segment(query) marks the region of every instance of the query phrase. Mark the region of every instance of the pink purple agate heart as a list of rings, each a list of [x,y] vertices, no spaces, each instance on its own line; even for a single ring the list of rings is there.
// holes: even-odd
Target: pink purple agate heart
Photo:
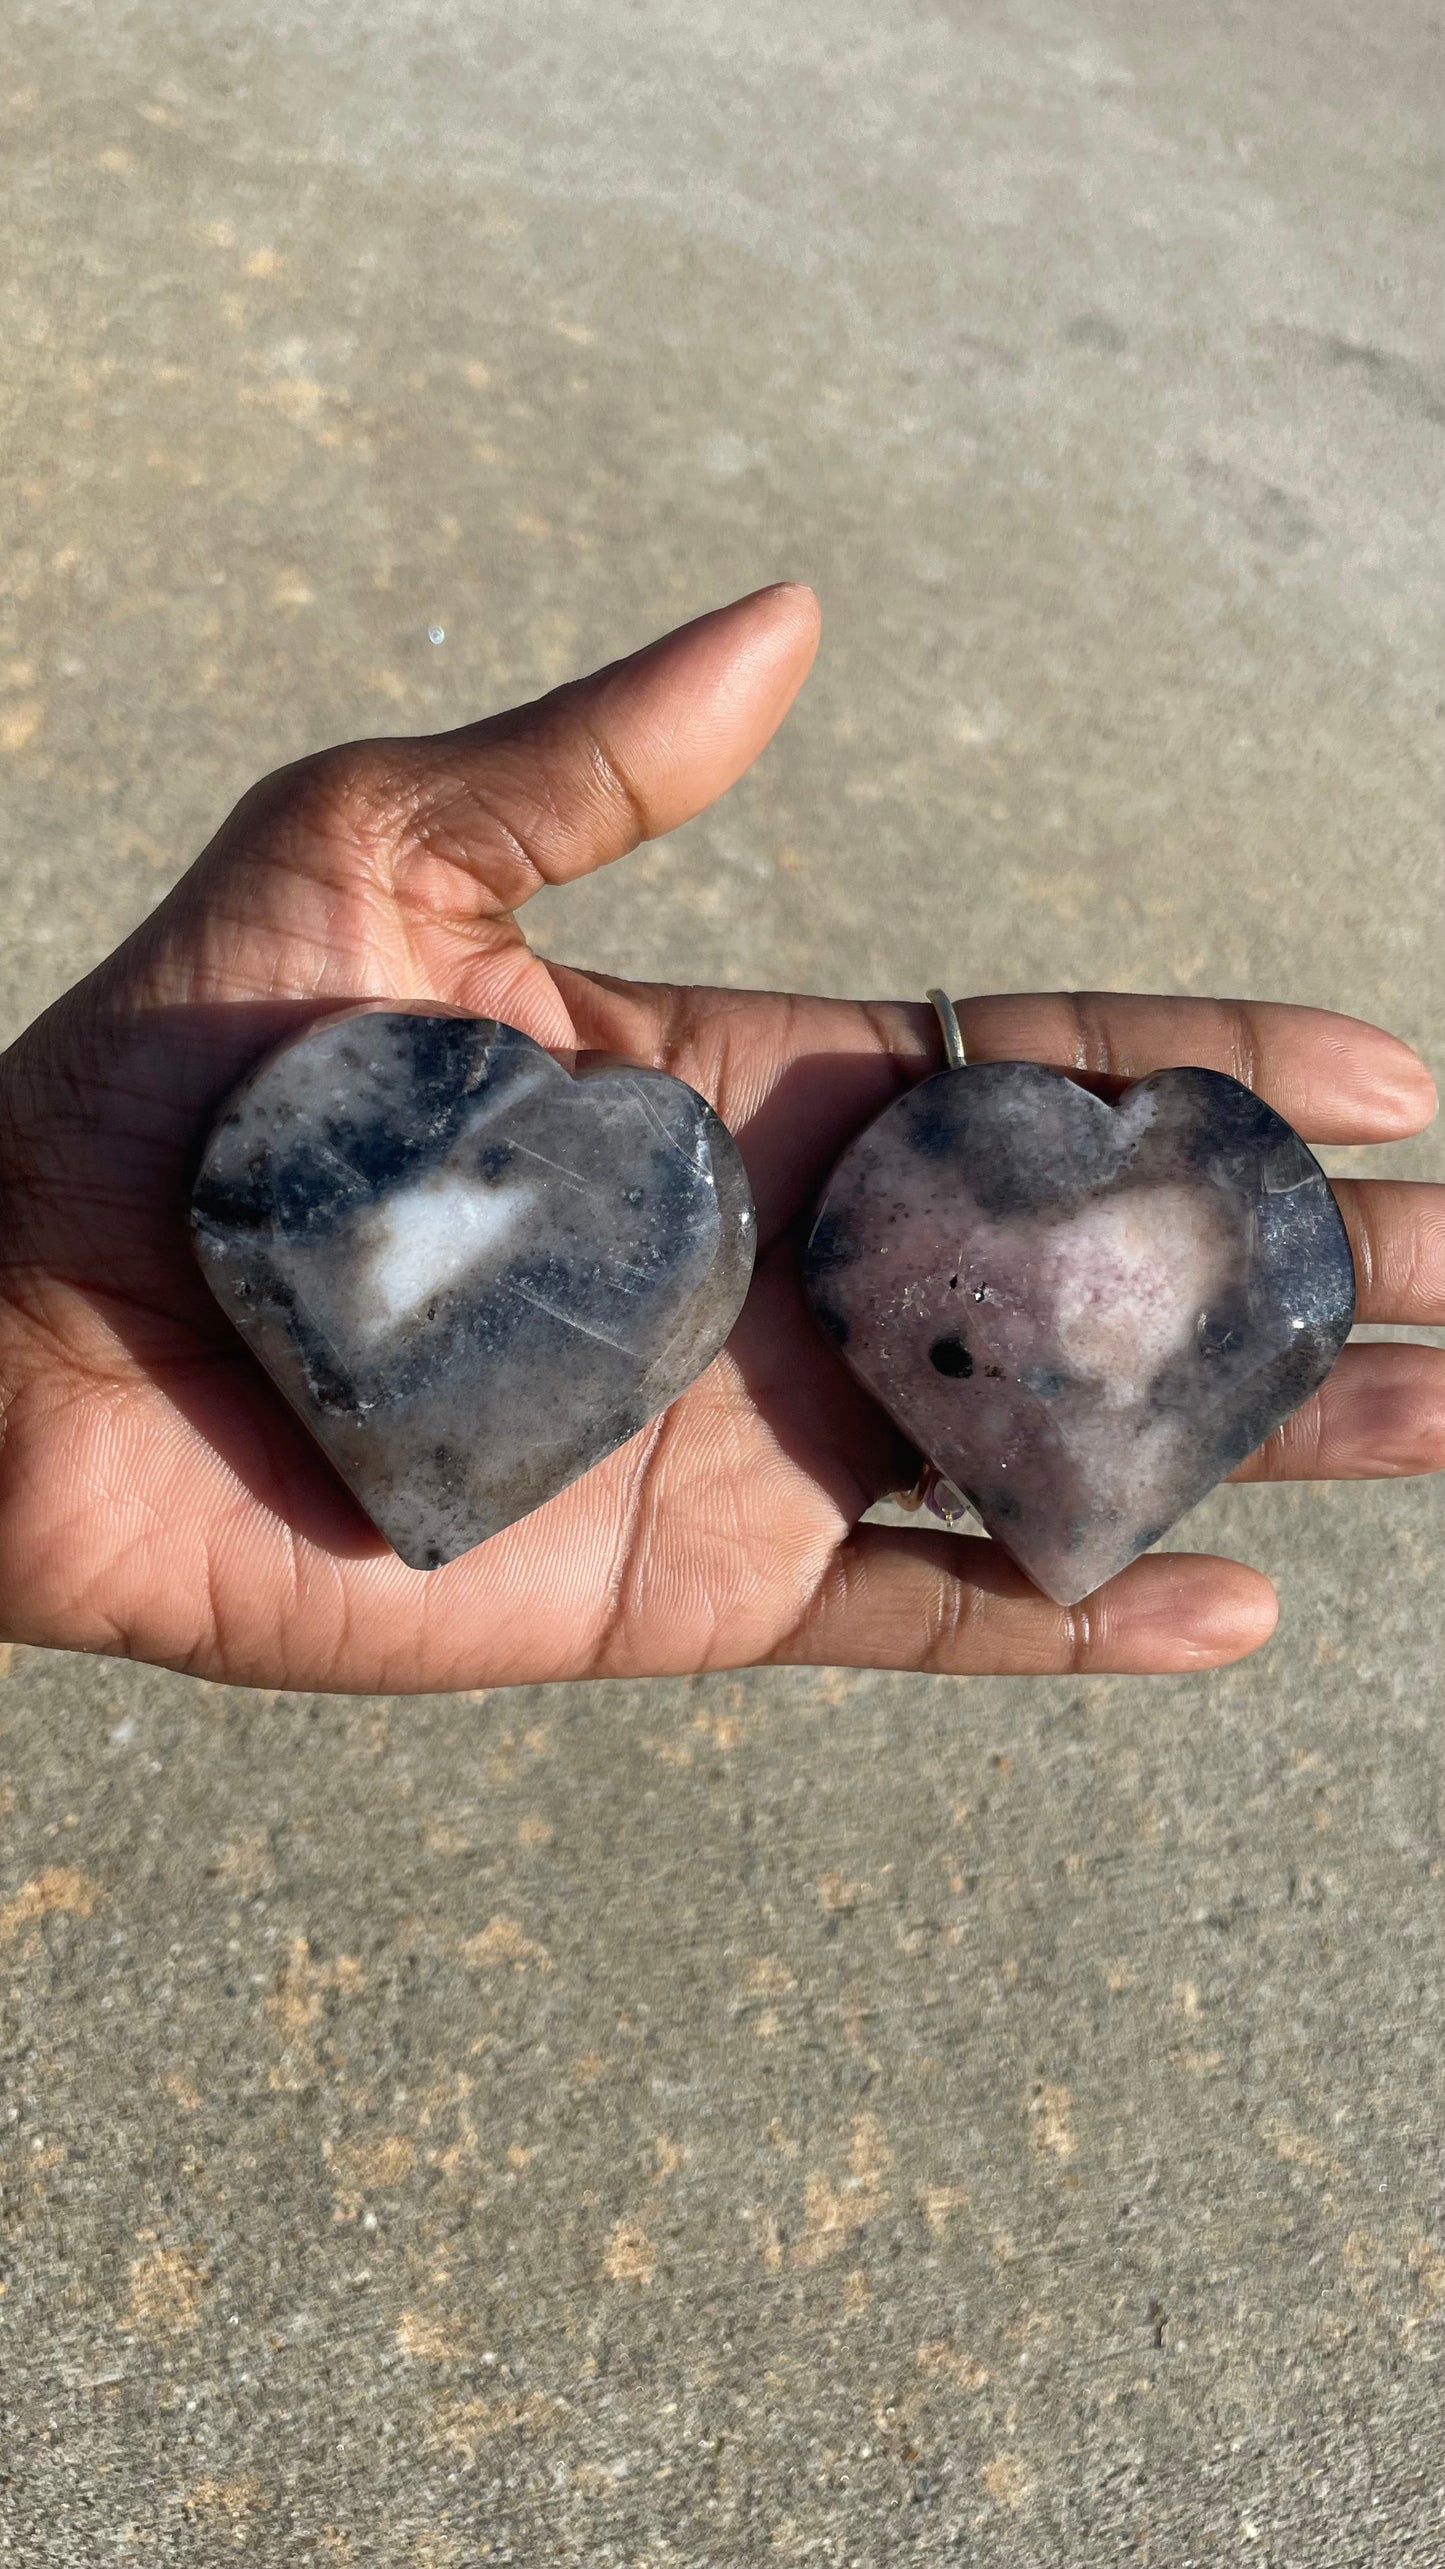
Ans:
[[[1110,1104],[1062,1074],[1028,1063],[989,1063],[943,1072],[892,1105],[848,1148],[832,1174],[807,1250],[806,1279],[817,1317],[856,1375],[1045,1593],[1066,1605],[1086,1596],[1159,1538],[1321,1384],[1346,1340],[1354,1317],[1354,1271],[1345,1227],[1323,1171],[1293,1129],[1240,1082],[1199,1067],[1157,1072]]]

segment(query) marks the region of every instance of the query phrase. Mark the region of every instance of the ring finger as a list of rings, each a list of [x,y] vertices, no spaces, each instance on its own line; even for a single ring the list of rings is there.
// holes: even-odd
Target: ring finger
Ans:
[[[1357,1344],[1346,1347],[1321,1389],[1292,1414],[1230,1477],[1238,1481],[1269,1481],[1390,1478],[1426,1474],[1445,1468],[1445,1350],[1423,1345]]]

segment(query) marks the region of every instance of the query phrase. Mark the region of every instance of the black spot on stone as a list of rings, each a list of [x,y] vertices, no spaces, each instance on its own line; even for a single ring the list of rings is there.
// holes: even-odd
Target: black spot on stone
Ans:
[[[926,1083],[908,1117],[907,1134],[910,1145],[922,1156],[932,1159],[943,1158],[953,1146],[956,1138],[955,1123],[945,1100],[932,1093],[936,1083]]]
[[[1169,1529],[1168,1524],[1151,1526],[1135,1534],[1133,1538],[1135,1554],[1141,1554],[1160,1541]]]
[[[192,1198],[193,1221],[197,1229],[218,1233],[254,1231],[268,1226],[273,1216],[269,1164],[264,1155],[256,1155],[246,1163],[243,1172],[222,1177],[214,1168],[201,1171]]]
[[[1204,1314],[1198,1328],[1197,1347],[1201,1359],[1213,1360],[1237,1354],[1245,1345],[1245,1329],[1240,1319],[1230,1312]]]
[[[814,1308],[819,1325],[834,1344],[841,1347],[847,1344],[851,1334],[849,1323],[835,1308],[820,1301],[815,1301]]]
[[[968,1379],[974,1371],[973,1360],[962,1339],[955,1333],[937,1339],[929,1349],[929,1361],[937,1372],[950,1379]]]
[[[992,1519],[1005,1523],[1016,1522],[1022,1516],[1022,1503],[1011,1490],[997,1490],[980,1503],[980,1512],[987,1520]]]
[[[478,1162],[479,1174],[489,1183],[496,1183],[515,1162],[515,1152],[512,1145],[502,1142],[488,1144],[481,1151]]]
[[[309,1332],[297,1327],[297,1333],[306,1370],[308,1388],[317,1407],[322,1413],[333,1416],[353,1415],[358,1407],[356,1387],[334,1364]]]
[[[815,1276],[837,1272],[853,1263],[859,1255],[859,1246],[846,1217],[838,1211],[825,1211],[818,1219],[808,1244],[807,1261],[809,1272]]]

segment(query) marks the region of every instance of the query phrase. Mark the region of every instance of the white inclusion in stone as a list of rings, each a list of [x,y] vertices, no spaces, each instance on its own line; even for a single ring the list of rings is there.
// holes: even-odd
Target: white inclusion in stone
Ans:
[[[358,1317],[369,1338],[379,1337],[422,1310],[427,1303],[482,1262],[495,1263],[535,1201],[535,1189],[521,1185],[497,1190],[452,1172],[390,1195],[367,1223],[360,1243],[365,1261],[358,1297]]]
[[[428,641],[434,646],[439,646],[445,642],[445,629],[440,625],[434,623],[427,628]]]
[[[1224,1225],[1196,1189],[1168,1184],[1094,1200],[1057,1235],[1054,1321],[1060,1352],[1070,1371],[1101,1382],[1108,1406],[1126,1406],[1142,1399],[1165,1362],[1191,1344],[1202,1312],[1227,1275],[1228,1241]]]

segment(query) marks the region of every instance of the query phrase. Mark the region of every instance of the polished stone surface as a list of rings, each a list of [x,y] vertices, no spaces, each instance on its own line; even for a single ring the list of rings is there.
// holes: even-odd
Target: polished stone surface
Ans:
[[[410,1567],[434,1569],[530,1512],[626,1440],[679,1395],[717,1354],[746,1295],[756,1237],[750,1190],[733,1140],[705,1100],[667,1073],[611,1062],[584,1065],[575,1077],[523,1033],[495,1021],[439,1012],[370,1009],[333,1018],[276,1052],[225,1105],[209,1139],[192,1199],[195,1246],[212,1290],[374,1521]]]
[[[846,1361],[1041,1588],[1062,1604],[1085,1597],[1163,1535],[1318,1386],[1343,1346],[1354,1316],[1354,1277],[1347,1233],[1322,1170],[1290,1126],[1238,1081],[1200,1068],[1169,1070],[1137,1083],[1113,1105],[1059,1073],[1028,1063],[994,1063],[943,1072],[892,1105],[846,1152],[830,1180],[808,1248],[807,1281],[819,1319]]]

